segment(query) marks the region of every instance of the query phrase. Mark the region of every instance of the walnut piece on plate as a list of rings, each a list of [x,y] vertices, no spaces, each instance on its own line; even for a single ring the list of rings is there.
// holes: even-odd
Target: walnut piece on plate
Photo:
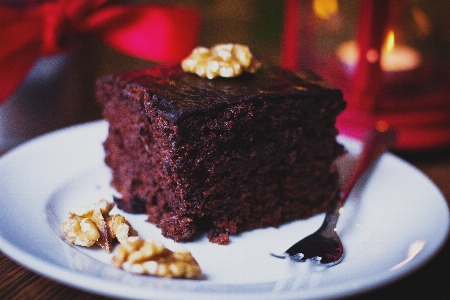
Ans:
[[[198,279],[202,276],[202,272],[198,263],[188,251],[172,251],[168,249],[161,244],[153,240],[145,240],[139,237],[137,232],[125,218],[121,214],[109,215],[114,205],[102,199],[97,203],[88,206],[70,210],[70,218],[66,220],[62,223],[62,228],[65,233],[67,240],[76,245],[88,247],[95,245],[101,246],[107,253],[111,252],[113,239],[117,239],[120,244],[115,255],[112,257],[112,262],[115,266],[134,273],[152,275],[162,277],[175,278]]]
[[[82,218],[78,216],[73,216],[69,219],[65,220],[62,224],[62,230],[66,233],[66,237],[72,244],[89,247],[96,243],[100,236],[99,232],[94,223],[90,219],[86,218]]]
[[[135,236],[138,234],[124,217],[120,215],[116,215],[110,216],[109,213],[115,205],[103,199],[96,203],[92,204],[86,207],[75,208],[70,210],[70,218],[66,220],[62,223],[62,229],[70,242],[76,245],[89,247],[95,244],[101,247],[107,253],[111,252],[113,240],[115,238],[120,241],[125,239],[129,236]]]
[[[121,243],[125,240],[130,236],[137,236],[138,234],[136,230],[134,230],[130,223],[123,216],[119,214],[115,214],[117,215],[110,216],[107,218],[106,223],[109,235],[113,238],[115,238]]]
[[[126,238],[119,246],[116,254],[111,261],[115,266],[134,273],[143,274],[147,274],[162,277],[175,278],[198,279],[202,276],[201,268],[189,251],[172,251],[166,248],[159,242],[152,240],[145,240],[136,236]]]

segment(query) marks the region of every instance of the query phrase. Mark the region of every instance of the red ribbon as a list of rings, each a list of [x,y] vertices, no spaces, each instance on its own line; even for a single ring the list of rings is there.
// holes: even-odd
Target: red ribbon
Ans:
[[[186,8],[142,5],[107,4],[108,0],[58,0],[21,10],[0,3],[0,105],[16,89],[26,76],[31,68],[40,57],[57,53],[66,50],[72,37],[81,37],[87,35],[96,37],[111,47],[126,54],[150,60],[172,62],[181,61],[196,45],[200,19],[199,15],[195,11]]]

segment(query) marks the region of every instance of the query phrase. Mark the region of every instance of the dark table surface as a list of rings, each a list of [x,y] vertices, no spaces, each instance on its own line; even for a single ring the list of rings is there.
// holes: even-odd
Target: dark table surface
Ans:
[[[426,265],[406,277],[370,292],[350,298],[353,299],[392,299],[396,298],[401,299],[435,299],[439,300],[450,299],[450,243],[448,239],[442,250]],[[23,267],[0,252],[0,299],[109,299],[104,297],[66,286],[39,275]],[[418,168],[435,182],[444,195],[450,207],[450,149],[442,149],[438,151],[426,151],[411,153],[395,153]]]

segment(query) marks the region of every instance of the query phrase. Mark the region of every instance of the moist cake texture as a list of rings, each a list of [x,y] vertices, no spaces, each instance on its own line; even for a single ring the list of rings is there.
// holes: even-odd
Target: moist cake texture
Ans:
[[[229,235],[252,229],[280,225],[289,221],[306,218],[326,210],[338,187],[338,175],[333,163],[343,152],[343,147],[336,142],[335,119],[346,108],[341,91],[331,87],[315,75],[305,72],[294,73],[264,64],[255,74],[244,74],[235,78],[204,79],[194,74],[184,72],[180,66],[160,66],[149,69],[105,77],[97,81],[97,99],[103,106],[103,116],[109,123],[109,135],[104,143],[106,164],[112,169],[112,185],[122,196],[114,200],[118,207],[126,212],[147,214],[149,222],[157,224],[163,235],[179,242],[195,238],[198,232],[206,231],[210,242],[225,244],[229,243]]]

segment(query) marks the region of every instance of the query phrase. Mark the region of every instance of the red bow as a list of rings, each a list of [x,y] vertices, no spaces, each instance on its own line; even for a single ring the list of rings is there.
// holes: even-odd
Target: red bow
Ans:
[[[158,61],[180,61],[195,47],[200,20],[199,15],[194,11],[186,8],[140,5],[106,5],[107,0],[58,0],[22,10],[16,9],[6,5],[0,5],[0,104],[16,89],[39,57],[60,52],[67,48],[69,40],[75,36],[93,35],[112,47],[124,53],[146,59]]]

